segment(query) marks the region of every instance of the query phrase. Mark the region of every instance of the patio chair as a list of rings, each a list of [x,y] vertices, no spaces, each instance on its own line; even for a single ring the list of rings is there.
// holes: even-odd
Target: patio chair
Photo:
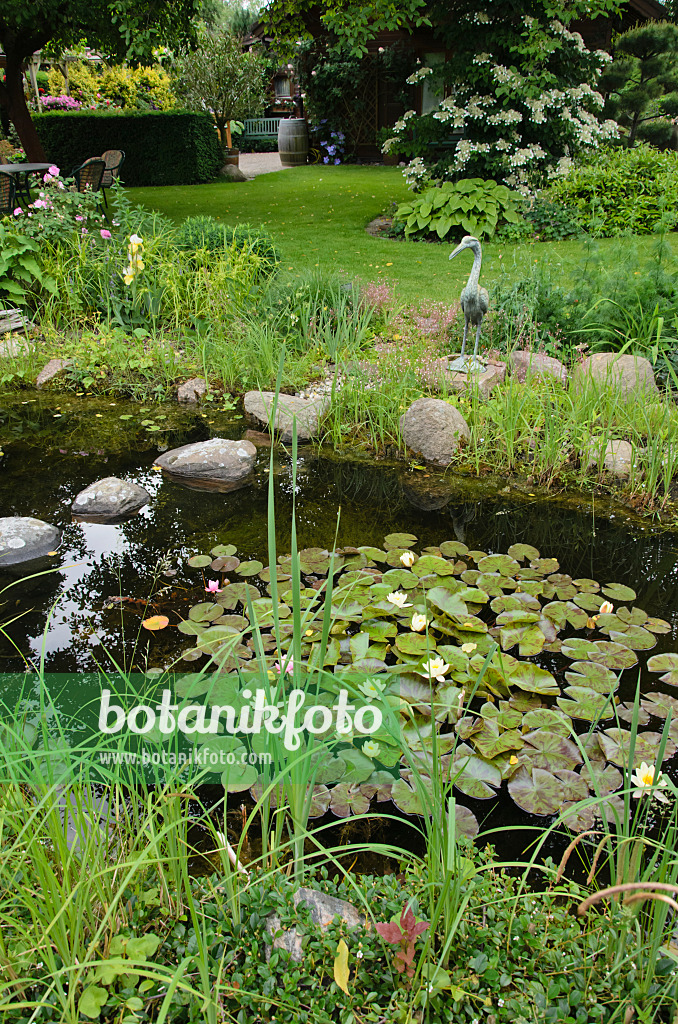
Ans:
[[[101,191],[103,175],[106,169],[106,162],[100,157],[94,157],[87,160],[78,167],[74,169],[71,176],[75,179],[75,189],[80,192],[85,192],[88,188],[93,192]]]
[[[102,178],[101,187],[103,191],[104,202],[107,207],[108,204],[106,191],[119,176],[121,167],[125,159],[125,155],[124,151],[118,150],[105,150],[101,157],[105,162],[106,167]]]
[[[0,216],[11,215],[17,206],[17,201],[16,184],[13,175],[6,172],[0,172]]]

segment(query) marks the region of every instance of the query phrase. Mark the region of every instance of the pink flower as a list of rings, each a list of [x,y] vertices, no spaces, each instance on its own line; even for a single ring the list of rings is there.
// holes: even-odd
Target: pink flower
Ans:
[[[85,218],[81,215],[76,215],[75,220],[79,222],[84,221]]]
[[[47,208],[47,204],[44,200],[38,199],[33,202],[32,206],[34,209],[37,208]]]
[[[57,176],[60,174],[60,170],[58,166],[54,165],[51,165],[48,170],[49,175]]]
[[[217,594],[222,592],[223,588],[220,588],[218,581],[209,581],[205,588],[205,592],[211,594]],[[109,235],[110,238],[110,232]]]
[[[275,670],[281,675],[283,671],[288,674],[293,673],[294,665],[293,658],[290,656],[283,669],[280,664],[280,662],[276,662],[274,666]]]
[[[86,227],[82,227],[81,232],[82,235],[84,236],[88,234],[88,231]]]
[[[100,229],[100,235],[102,239],[111,239],[112,237],[110,230],[106,229]]]
[[[23,212],[22,208],[18,207],[16,208],[13,210],[14,216],[20,216]]]

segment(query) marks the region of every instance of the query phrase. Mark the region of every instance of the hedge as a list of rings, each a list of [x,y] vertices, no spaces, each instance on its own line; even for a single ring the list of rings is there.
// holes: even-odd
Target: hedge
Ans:
[[[107,149],[122,149],[126,154],[120,178],[129,186],[193,184],[212,180],[217,174],[222,162],[217,132],[210,114],[185,112],[120,112],[100,111],[73,112],[53,111],[33,116],[34,122],[48,159],[60,167],[62,173],[68,174],[87,158],[99,155]]]

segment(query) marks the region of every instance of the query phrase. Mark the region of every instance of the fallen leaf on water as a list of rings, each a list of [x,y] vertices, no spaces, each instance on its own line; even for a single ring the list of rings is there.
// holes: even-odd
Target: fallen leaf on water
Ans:
[[[162,615],[156,615],[142,621],[142,626],[146,629],[152,631],[157,631],[166,628],[169,624],[169,617]]]

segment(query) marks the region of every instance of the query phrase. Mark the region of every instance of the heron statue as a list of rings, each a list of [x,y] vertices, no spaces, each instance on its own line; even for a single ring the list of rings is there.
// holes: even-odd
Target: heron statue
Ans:
[[[465,249],[472,249],[474,256],[473,265],[466,285],[462,291],[460,300],[465,322],[461,355],[448,365],[451,372],[481,372],[485,367],[477,355],[483,317],[488,311],[489,299],[487,289],[479,287],[479,281],[482,257],[481,244],[476,237],[466,235],[448,259],[452,259]],[[470,359],[465,353],[469,323],[476,325],[476,337],[473,355]]]

